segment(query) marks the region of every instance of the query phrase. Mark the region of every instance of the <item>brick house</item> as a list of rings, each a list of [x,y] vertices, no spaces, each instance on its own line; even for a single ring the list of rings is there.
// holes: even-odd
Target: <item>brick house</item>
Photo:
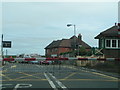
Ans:
[[[102,51],[105,57],[108,58],[120,58],[120,39],[118,31],[119,25],[120,24],[115,24],[115,26],[113,26],[102,32],[94,38],[97,39],[99,39],[99,47]]]
[[[80,33],[78,36],[79,37],[73,36],[69,39],[65,39],[54,41],[51,43],[46,47],[45,48],[45,53],[47,57],[59,57],[61,53],[73,51],[73,50],[78,49],[78,46],[82,46],[86,48],[86,50],[90,50],[92,48],[90,46],[83,41],[82,42],[82,37]]]

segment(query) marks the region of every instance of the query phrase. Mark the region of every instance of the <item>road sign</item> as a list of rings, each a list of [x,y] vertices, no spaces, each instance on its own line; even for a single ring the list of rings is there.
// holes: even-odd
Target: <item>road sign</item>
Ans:
[[[4,48],[11,48],[11,41],[2,41],[3,47]]]

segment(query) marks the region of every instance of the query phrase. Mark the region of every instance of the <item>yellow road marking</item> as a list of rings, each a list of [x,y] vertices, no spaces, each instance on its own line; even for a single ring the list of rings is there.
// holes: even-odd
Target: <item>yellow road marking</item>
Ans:
[[[64,78],[65,79],[67,79],[76,74],[77,73],[71,73],[71,74]]]
[[[15,80],[27,77],[31,76],[36,78],[39,79],[40,79],[40,77],[34,76],[32,75],[42,74],[40,73],[35,74],[29,75],[31,74],[21,73],[23,74],[28,76],[22,76],[18,78],[13,79]],[[20,73],[22,72],[18,72]]]
[[[101,81],[112,82],[116,82],[120,81],[120,80],[106,80],[102,79],[104,80],[98,79],[58,79],[61,81]],[[48,79],[23,79],[19,80],[21,79],[17,80],[12,79],[10,80],[0,80],[1,81],[46,81]]]
[[[13,80],[7,76],[3,74],[2,75],[3,77],[9,80]]]
[[[106,75],[99,73],[95,72],[91,72],[91,73],[102,76],[109,78],[111,78],[117,80],[118,80],[118,78]]]
[[[29,76],[33,76],[34,75],[26,74],[28,73],[18,72],[19,73]]]
[[[22,76],[18,78],[12,79],[7,76],[3,74],[0,74],[0,76],[4,76],[6,79],[11,80],[19,80],[21,78],[27,77],[31,76],[34,77],[38,79],[40,79],[40,77],[34,76],[33,75],[41,74],[43,73],[39,73],[33,74],[32,75],[28,74],[21,72],[17,72],[15,73],[20,73],[28,76]],[[11,74],[6,74],[9,75],[13,75]]]
[[[0,74],[0,76],[6,76],[4,74]]]
[[[26,79],[16,80],[12,79],[10,80],[0,80],[1,81],[46,81],[48,79]]]
[[[95,72],[88,72],[94,74],[101,76],[102,76],[113,79],[118,80],[118,78],[110,76],[103,74]],[[83,70],[81,70],[84,72],[87,72]]]
[[[8,71],[6,70],[1,70],[0,73]]]
[[[118,82],[118,80],[108,80],[102,79],[104,80],[100,79],[60,79],[58,80],[65,81],[113,81]],[[120,81],[120,80],[119,79],[119,81]]]

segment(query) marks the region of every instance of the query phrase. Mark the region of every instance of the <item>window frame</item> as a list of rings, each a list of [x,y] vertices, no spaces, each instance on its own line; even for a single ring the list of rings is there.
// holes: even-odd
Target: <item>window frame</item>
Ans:
[[[120,48],[120,47],[118,47],[118,42],[120,39],[106,39],[105,42],[105,48],[116,48]],[[110,40],[110,47],[107,46],[107,40]],[[116,42],[116,46],[114,47],[113,46],[113,40],[117,41]]]
[[[111,39],[106,39],[105,42],[105,47],[107,48],[111,48]],[[110,47],[107,46],[107,40],[110,40]]]

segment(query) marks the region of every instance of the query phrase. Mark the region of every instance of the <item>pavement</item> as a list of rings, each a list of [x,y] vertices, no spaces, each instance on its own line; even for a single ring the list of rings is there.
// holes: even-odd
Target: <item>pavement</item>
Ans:
[[[76,66],[64,65],[45,65],[29,64],[11,63],[9,63],[3,67],[2,68],[2,72],[0,75],[2,77],[0,80],[3,83],[0,85],[2,89],[3,90],[16,90],[23,89],[27,90],[32,89],[37,90],[35,89],[41,90],[39,89],[57,90],[74,90],[72,89],[85,90],[83,89],[88,90],[88,89],[95,90],[119,90],[119,79],[116,77],[111,76],[101,73],[100,73],[96,71],[92,71],[87,69],[79,68],[74,67]]]

